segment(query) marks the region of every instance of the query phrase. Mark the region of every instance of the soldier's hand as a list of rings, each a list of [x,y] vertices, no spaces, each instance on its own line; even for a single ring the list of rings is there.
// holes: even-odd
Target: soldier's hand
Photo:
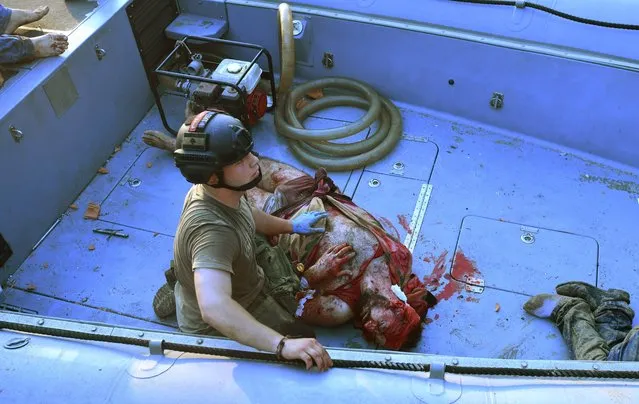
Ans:
[[[300,359],[305,362],[307,370],[311,368],[314,362],[320,371],[324,371],[333,366],[333,363],[326,349],[314,338],[301,338],[297,339],[287,339],[281,353],[284,358],[291,360]]]
[[[320,212],[315,211],[304,213],[292,220],[292,231],[297,234],[308,235],[316,233],[321,233],[325,231],[325,227],[313,227],[314,224],[321,219],[326,218],[329,214],[326,212]]]

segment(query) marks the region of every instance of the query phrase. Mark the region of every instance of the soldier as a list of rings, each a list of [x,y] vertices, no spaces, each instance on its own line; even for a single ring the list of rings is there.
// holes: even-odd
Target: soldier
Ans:
[[[174,265],[167,275],[168,284],[160,289],[154,300],[154,310],[160,315],[175,309],[179,327],[184,332],[199,334],[222,335],[260,350],[274,352],[281,358],[303,360],[309,370],[314,362],[321,371],[333,366],[326,349],[315,339],[313,330],[294,317],[295,301],[294,293],[299,289],[299,281],[285,256],[269,245],[264,237],[286,233],[309,234],[325,231],[312,225],[324,216],[320,213],[309,213],[292,220],[281,219],[249,206],[244,193],[258,184],[262,177],[258,157],[253,151],[253,139],[238,119],[219,111],[204,111],[195,116],[190,124],[184,124],[178,133],[174,155],[176,165],[187,180],[194,184],[186,196],[174,243]],[[276,294],[270,279],[280,279]],[[290,338],[289,334],[301,336],[306,338]]]

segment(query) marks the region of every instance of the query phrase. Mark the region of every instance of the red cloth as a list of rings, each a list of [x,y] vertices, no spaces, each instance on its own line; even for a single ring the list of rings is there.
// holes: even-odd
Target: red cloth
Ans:
[[[279,186],[278,190],[283,193],[289,204],[272,214],[284,218],[289,218],[314,197],[319,197],[326,203],[332,203],[325,197],[330,196],[339,202],[342,206],[332,205],[349,217],[354,215],[364,220],[355,222],[373,233],[380,244],[375,256],[365,262],[366,266],[375,258],[385,254],[389,263],[391,284],[398,284],[407,297],[407,303],[414,308],[420,319],[426,315],[428,308],[432,307],[437,303],[437,299],[427,290],[425,286],[411,270],[411,253],[400,241],[384,230],[382,225],[370,213],[364,212],[365,218],[361,218],[361,213],[356,204],[348,197],[340,193],[338,189],[328,175],[325,169],[321,168],[316,171],[315,178],[308,176],[299,177]],[[360,292],[359,284],[366,268],[361,268],[359,275],[351,282],[350,287],[343,286],[331,293],[339,297],[347,303],[351,308],[355,308]],[[317,254],[318,243],[306,260],[305,267],[309,267],[318,259]],[[344,208],[351,211],[345,213]]]
[[[371,261],[383,255],[384,251],[378,246],[375,254],[363,262],[360,268],[358,275],[348,283],[332,291],[327,291],[326,294],[336,296],[348,304],[355,314],[357,311],[357,305],[361,296],[361,281],[366,270]]]

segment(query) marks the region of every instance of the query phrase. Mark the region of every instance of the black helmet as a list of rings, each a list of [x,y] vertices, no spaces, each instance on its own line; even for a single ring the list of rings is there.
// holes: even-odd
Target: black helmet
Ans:
[[[213,174],[217,174],[219,181],[214,187],[223,187],[239,191],[249,189],[256,185],[261,178],[261,170],[258,179],[239,187],[233,187],[224,183],[223,176],[223,167],[233,164],[241,160],[253,150],[254,143],[250,132],[242,125],[241,121],[221,111],[209,110],[200,113],[194,117],[191,123],[182,125],[177,135],[176,144],[177,149],[174,153],[175,164],[180,170],[183,176],[190,182],[196,184],[206,184]]]

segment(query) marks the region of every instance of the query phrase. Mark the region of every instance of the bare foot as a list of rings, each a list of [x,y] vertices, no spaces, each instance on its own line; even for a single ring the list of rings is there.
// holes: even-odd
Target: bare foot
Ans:
[[[161,132],[153,130],[146,130],[143,135],[142,138],[145,143],[150,146],[173,152],[176,150],[176,140]]]
[[[35,49],[35,55],[33,56],[40,58],[60,55],[68,48],[68,39],[65,35],[57,34],[50,34],[52,33],[36,37],[31,39]]]
[[[43,18],[49,11],[49,6],[40,6],[32,10],[12,9],[11,17],[7,26],[5,30],[4,34],[11,34],[19,27],[26,24],[37,21]]]

